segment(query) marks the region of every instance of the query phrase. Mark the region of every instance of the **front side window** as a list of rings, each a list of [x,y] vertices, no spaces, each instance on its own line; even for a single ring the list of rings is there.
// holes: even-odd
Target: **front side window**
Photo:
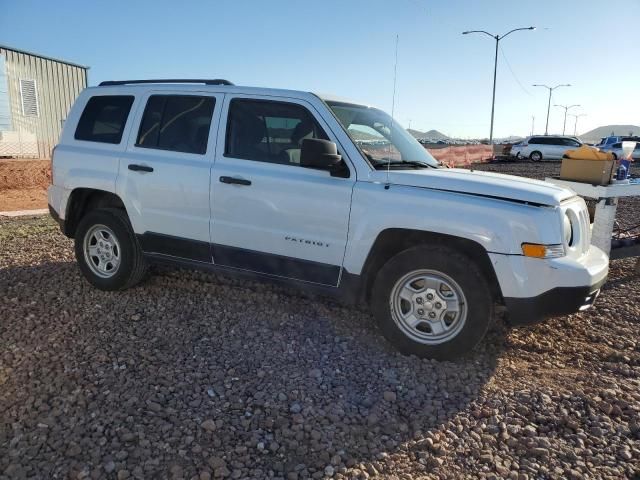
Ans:
[[[139,129],[136,146],[139,147],[166,150],[187,153],[202,154],[206,153],[208,138],[216,98],[206,96],[178,95],[152,95],[148,100]]]
[[[234,99],[230,102],[226,135],[225,156],[264,162],[299,166],[300,160],[301,144],[304,139],[311,138],[328,140],[328,137],[308,110],[302,106],[292,103],[260,100]]]
[[[387,114],[380,110],[366,106],[341,102],[328,101],[327,104],[341,123],[353,141],[375,169],[391,168],[438,168],[438,163],[418,141]]]
[[[134,96],[95,96],[89,99],[81,116],[75,134],[75,139],[102,143],[117,144],[121,142],[123,133],[130,110],[134,100]]]

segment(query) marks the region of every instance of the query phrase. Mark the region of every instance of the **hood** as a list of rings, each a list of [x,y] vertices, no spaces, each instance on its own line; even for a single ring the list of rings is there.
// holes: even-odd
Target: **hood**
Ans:
[[[496,173],[463,169],[424,169],[420,170],[389,170],[389,183],[399,185],[411,186],[483,196],[495,197],[504,199],[550,206],[558,206],[563,201],[576,195],[573,191],[542,181]],[[386,170],[378,170],[372,173],[371,179],[375,181],[386,182]]]

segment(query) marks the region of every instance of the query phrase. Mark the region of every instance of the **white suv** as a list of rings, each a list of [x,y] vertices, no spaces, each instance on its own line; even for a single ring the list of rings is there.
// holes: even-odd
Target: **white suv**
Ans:
[[[425,149],[385,113],[372,107],[305,92],[232,86],[228,81],[158,80],[109,82],[84,90],[72,108],[53,156],[53,183],[49,189],[50,212],[66,235],[75,239],[75,252],[82,274],[96,287],[107,291],[131,287],[143,279],[148,264],[160,262],[263,278],[369,304],[383,334],[403,352],[442,359],[455,357],[473,348],[486,333],[496,305],[505,305],[514,324],[524,324],[585,308],[593,302],[608,273],[608,256],[590,244],[589,216],[584,201],[569,190],[536,181],[502,175],[440,167]]]
[[[535,163],[544,160],[557,160],[561,159],[567,150],[575,149],[583,145],[580,141],[573,137],[561,136],[532,136],[512,146],[510,154],[518,159],[528,158]]]

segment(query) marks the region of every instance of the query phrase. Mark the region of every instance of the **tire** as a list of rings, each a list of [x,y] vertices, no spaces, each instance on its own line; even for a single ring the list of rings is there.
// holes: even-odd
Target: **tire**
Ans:
[[[147,266],[141,250],[127,216],[123,210],[113,208],[92,210],[84,216],[78,225],[75,235],[75,256],[81,271],[86,279],[96,288],[107,291],[122,290],[132,287],[143,279],[147,270]]]
[[[529,156],[530,160],[533,162],[539,162],[541,161],[543,157],[541,152],[537,151],[533,151]]]
[[[408,249],[391,258],[378,272],[374,281],[371,298],[371,307],[375,318],[384,336],[404,354],[440,360],[449,360],[457,358],[471,351],[484,337],[493,318],[494,302],[487,281],[473,260],[453,249],[441,246],[416,246]],[[407,309],[419,322],[413,327],[408,326],[409,321],[402,319]],[[442,300],[448,296],[449,303],[458,303],[458,312],[448,310]],[[414,296],[412,301],[403,300],[399,291],[409,292]],[[423,283],[410,281],[415,277],[429,279]],[[410,285],[409,290],[401,287]],[[438,329],[445,332],[439,335]],[[435,320],[429,318],[433,313]],[[449,291],[442,286],[448,286]]]

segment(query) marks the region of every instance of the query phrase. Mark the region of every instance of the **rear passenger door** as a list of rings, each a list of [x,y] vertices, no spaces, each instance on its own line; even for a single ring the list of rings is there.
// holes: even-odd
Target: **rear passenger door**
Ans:
[[[351,166],[346,178],[331,176],[328,171],[300,166],[300,147],[304,138],[321,138],[337,142],[327,125],[310,104],[302,100],[241,95],[227,95],[223,115],[226,119],[221,126],[212,177],[212,220],[211,231],[214,263],[222,266],[335,287],[339,281],[346,246],[352,189],[355,182],[355,171]]]
[[[147,92],[141,103],[125,154],[121,159],[117,187],[118,194],[123,198],[133,226],[143,249],[147,253],[211,263],[209,225],[209,190],[210,168],[215,148],[215,136],[223,95],[197,92],[171,92],[163,90]]]

